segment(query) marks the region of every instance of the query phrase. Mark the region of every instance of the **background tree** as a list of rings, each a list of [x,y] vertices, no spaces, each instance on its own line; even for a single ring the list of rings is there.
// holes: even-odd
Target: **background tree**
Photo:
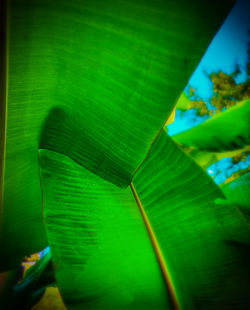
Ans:
[[[210,97],[206,100],[200,96],[197,90],[193,86],[189,85],[185,94],[183,93],[178,102],[176,108],[182,111],[182,117],[186,118],[185,111],[192,109],[196,112],[192,115],[196,119],[213,118],[222,112],[230,109],[234,106],[240,106],[245,101],[250,98],[250,38],[249,38],[247,50],[247,60],[245,66],[241,67],[236,63],[233,71],[229,73],[226,73],[220,70],[209,73],[205,73],[209,79],[212,85],[212,92]],[[181,141],[179,141],[188,153],[198,161],[204,168],[208,168],[207,171],[215,178],[217,183],[222,183],[220,176],[224,175],[224,182],[227,183],[244,174],[250,170],[249,167],[250,156],[249,145],[244,147],[243,149],[239,147],[239,145],[232,148],[233,152],[221,153],[217,153],[218,149],[213,155],[210,150],[200,149],[199,145],[193,145],[189,142],[194,139],[192,128],[189,135],[189,131],[182,135],[180,134],[175,137]],[[239,76],[244,77],[243,81],[239,82]],[[234,119],[234,122],[242,122],[241,119]],[[188,144],[182,143],[185,139],[187,143],[187,136],[189,140]],[[218,160],[222,159],[225,154],[224,162]],[[209,153],[204,154],[204,151],[208,151]],[[229,132],[232,128],[228,128]],[[235,131],[235,126],[232,124]],[[250,31],[248,31],[249,35],[250,37]],[[208,165],[213,164],[211,167]]]
[[[234,71],[228,74],[220,70],[216,72],[206,73],[208,77],[212,84],[212,94],[207,102],[202,99],[197,92],[196,89],[191,86],[188,87],[188,91],[187,96],[190,101],[189,109],[190,108],[196,109],[196,115],[199,116],[209,115],[211,117],[222,111],[235,105],[243,100],[250,98],[250,41],[249,39],[247,51],[247,56],[248,56],[246,65],[241,70],[240,66],[236,62]],[[242,72],[246,77],[244,81],[240,83],[237,83],[237,78]],[[248,32],[250,37],[250,29]]]

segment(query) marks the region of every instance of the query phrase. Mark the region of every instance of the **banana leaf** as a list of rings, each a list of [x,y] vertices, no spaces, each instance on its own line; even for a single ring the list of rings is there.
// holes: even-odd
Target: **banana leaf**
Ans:
[[[250,144],[250,100],[248,99],[239,103],[235,106],[215,116],[211,119],[205,121],[201,124],[179,134],[173,136],[173,139],[180,144],[184,146],[190,146],[199,150],[204,151],[218,152],[231,151],[243,148]]]
[[[241,211],[244,214],[250,224],[250,173],[246,173],[235,180],[227,184],[224,184],[221,188],[221,189],[231,204],[235,204]]]
[[[202,169],[198,166],[162,131],[153,144],[146,159],[136,173],[129,188],[121,189],[80,166],[65,155],[48,150],[39,150],[40,172],[43,195],[43,206],[47,232],[55,269],[56,280],[63,299],[68,309],[201,309],[247,309],[249,305],[248,290],[250,283],[248,262],[240,246],[249,244],[249,228],[244,218],[237,208],[228,204],[224,195]]]
[[[129,183],[148,151],[149,147],[168,117],[177,99],[199,61],[207,46],[232,5],[231,1],[210,1],[202,2],[198,0],[187,1],[181,0],[156,1],[78,0],[71,1],[61,0],[9,0],[7,50],[8,56],[7,85],[8,89],[6,126],[4,128],[4,149],[0,157],[5,160],[3,182],[1,182],[2,197],[1,212],[1,247],[0,265],[2,269],[9,269],[18,264],[23,256],[40,250],[48,244],[42,219],[41,196],[37,157],[38,149],[42,148],[64,154],[90,171],[120,187],[126,187]]]
[[[195,160],[197,164],[201,166],[204,169],[208,168],[210,165],[222,159],[223,158],[227,158],[239,155],[243,153],[248,152],[250,151],[250,145],[249,145],[242,149],[237,149],[232,151],[220,152],[211,152],[201,151],[195,148],[191,147],[185,147],[181,146],[184,151]]]

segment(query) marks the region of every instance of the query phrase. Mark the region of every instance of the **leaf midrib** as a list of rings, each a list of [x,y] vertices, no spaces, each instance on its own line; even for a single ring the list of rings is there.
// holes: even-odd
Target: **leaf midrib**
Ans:
[[[162,253],[161,249],[154,232],[146,213],[142,204],[135,188],[132,182],[131,181],[130,188],[131,190],[137,205],[146,228],[156,256],[158,262],[168,291],[170,299],[172,305],[174,310],[179,310],[181,309],[177,294],[169,271],[167,266],[166,261]]]
[[[8,55],[9,55],[8,51],[9,35],[9,5],[8,0],[1,1],[0,16],[0,36],[1,34],[0,41],[1,45],[0,52],[0,220],[2,217],[3,210],[2,206],[3,202],[4,186],[5,162],[6,146],[6,137],[7,115],[8,93],[8,71],[9,59]],[[1,237],[1,230],[0,235]]]

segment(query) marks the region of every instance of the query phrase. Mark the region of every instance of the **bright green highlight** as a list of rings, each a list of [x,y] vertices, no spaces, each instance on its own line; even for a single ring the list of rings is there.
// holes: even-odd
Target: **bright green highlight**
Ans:
[[[190,104],[190,101],[187,96],[186,96],[184,92],[182,92],[181,95],[178,100],[176,104],[176,109],[183,110],[181,111],[185,111],[189,108]]]

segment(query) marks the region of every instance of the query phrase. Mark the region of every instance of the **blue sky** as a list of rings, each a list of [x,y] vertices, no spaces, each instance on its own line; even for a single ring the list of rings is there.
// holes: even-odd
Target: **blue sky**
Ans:
[[[200,63],[190,79],[189,84],[196,88],[200,96],[205,99],[209,96],[211,86],[208,79],[204,73],[204,71],[209,72],[221,70],[224,72],[230,73],[234,70],[234,66],[236,62],[242,67],[244,67],[247,60],[247,44],[249,39],[248,32],[248,28],[250,31],[250,0],[238,0],[236,3],[209,46]],[[245,76],[241,74],[239,82],[244,80]]]
[[[189,85],[196,89],[197,93],[203,100],[207,100],[211,94],[212,90],[212,85],[204,72],[208,73],[215,72],[220,70],[227,73],[231,73],[234,69],[236,63],[244,70],[247,59],[247,47],[250,36],[248,34],[248,30],[250,30],[250,0],[240,0],[235,3],[233,8],[217,33],[208,48],[201,61],[188,82]],[[244,169],[250,165],[250,156],[245,161],[233,166],[230,158],[226,158],[210,166],[207,171],[214,179],[215,182],[219,184],[221,183],[234,172],[240,169]],[[192,109],[184,113],[176,110],[175,120],[172,124],[168,126],[168,131],[169,135],[173,135],[177,133],[188,129],[204,121],[208,117],[197,117]],[[245,80],[246,77],[244,73],[238,76],[237,82],[241,82]]]
[[[222,70],[223,72],[230,73],[234,70],[236,62],[240,67],[244,69],[247,59],[247,46],[249,39],[248,30],[250,30],[250,0],[238,0],[235,4],[231,11],[207,49],[200,62],[190,79],[187,85],[190,85],[196,89],[198,94],[203,100],[207,100],[211,94],[212,90],[212,85],[208,78],[204,72],[210,73]],[[196,117],[195,112],[190,110],[183,114],[179,111],[176,111],[175,120],[168,128],[169,135],[173,135],[180,132],[188,129],[204,121],[208,117]],[[238,78],[237,82],[241,82],[246,78],[245,74],[241,74]]]

